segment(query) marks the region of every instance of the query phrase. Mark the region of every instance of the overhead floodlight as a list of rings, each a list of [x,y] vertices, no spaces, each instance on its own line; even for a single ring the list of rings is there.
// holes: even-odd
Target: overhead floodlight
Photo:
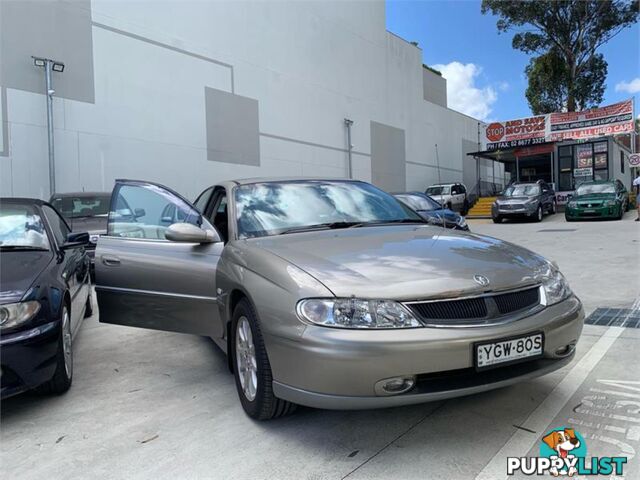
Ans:
[[[39,67],[46,67],[49,63],[51,66],[51,70],[60,73],[64,72],[65,64],[59,61],[46,58],[32,56],[34,64],[34,66]]]

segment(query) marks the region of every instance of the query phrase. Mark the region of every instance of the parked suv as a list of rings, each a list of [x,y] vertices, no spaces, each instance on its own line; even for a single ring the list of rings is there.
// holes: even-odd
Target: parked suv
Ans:
[[[445,208],[455,211],[461,212],[462,216],[466,214],[469,208],[467,196],[467,188],[461,183],[445,183],[441,184],[436,184],[431,186],[426,189],[425,194],[429,196],[441,204]]]
[[[556,214],[556,206],[555,191],[545,182],[541,180],[536,182],[515,182],[509,185],[498,197],[492,206],[492,218],[495,223],[501,223],[504,218],[528,218],[538,222],[542,221],[544,213]]]

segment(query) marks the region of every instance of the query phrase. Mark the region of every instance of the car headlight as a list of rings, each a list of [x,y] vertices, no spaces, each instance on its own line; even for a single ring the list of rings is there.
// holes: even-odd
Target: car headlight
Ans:
[[[615,202],[617,201],[609,199],[604,202],[604,206],[610,207],[608,206],[613,206],[617,203]]]
[[[575,208],[577,206],[577,202],[573,201],[571,201],[567,203],[567,207],[570,208]]]
[[[428,217],[427,219],[427,223],[438,226],[442,227],[443,225],[443,219],[440,217]]]
[[[457,225],[461,227],[465,227],[467,225],[465,217],[460,216],[457,220],[456,223]]]
[[[542,303],[547,306],[549,306],[559,302],[567,298],[573,294],[565,278],[559,271],[554,269],[552,272],[550,277],[546,279],[543,283],[544,298]]]
[[[89,238],[90,243],[95,244],[97,244],[99,237],[99,235],[97,234],[91,234]]]
[[[29,301],[23,302],[3,305],[0,305],[0,328],[11,328],[19,325],[29,320],[35,316],[40,309],[40,303],[37,301]]]
[[[309,299],[301,300],[297,305],[297,313],[303,319],[318,325],[332,327],[354,329],[383,329],[420,327],[422,325],[407,308],[397,302],[389,300],[371,300],[351,298],[343,298],[341,299]]]

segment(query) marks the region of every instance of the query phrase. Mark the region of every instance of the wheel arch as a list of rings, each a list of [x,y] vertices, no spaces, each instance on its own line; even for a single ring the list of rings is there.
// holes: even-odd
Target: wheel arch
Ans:
[[[232,374],[234,371],[232,353],[232,339],[233,335],[231,330],[233,313],[236,307],[242,299],[246,299],[252,305],[254,312],[258,315],[255,304],[246,290],[237,286],[230,291],[224,318],[225,326],[225,330],[227,353],[227,361],[229,370]]]

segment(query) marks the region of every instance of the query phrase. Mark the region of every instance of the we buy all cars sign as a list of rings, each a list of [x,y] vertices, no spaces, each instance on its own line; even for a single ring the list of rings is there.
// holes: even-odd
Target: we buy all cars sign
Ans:
[[[493,122],[483,126],[481,134],[482,150],[491,151],[519,147],[525,147],[542,143],[560,141],[569,139],[580,140],[603,136],[630,133],[634,128],[633,100],[629,99],[612,105],[580,112],[555,113],[500,122]]]

